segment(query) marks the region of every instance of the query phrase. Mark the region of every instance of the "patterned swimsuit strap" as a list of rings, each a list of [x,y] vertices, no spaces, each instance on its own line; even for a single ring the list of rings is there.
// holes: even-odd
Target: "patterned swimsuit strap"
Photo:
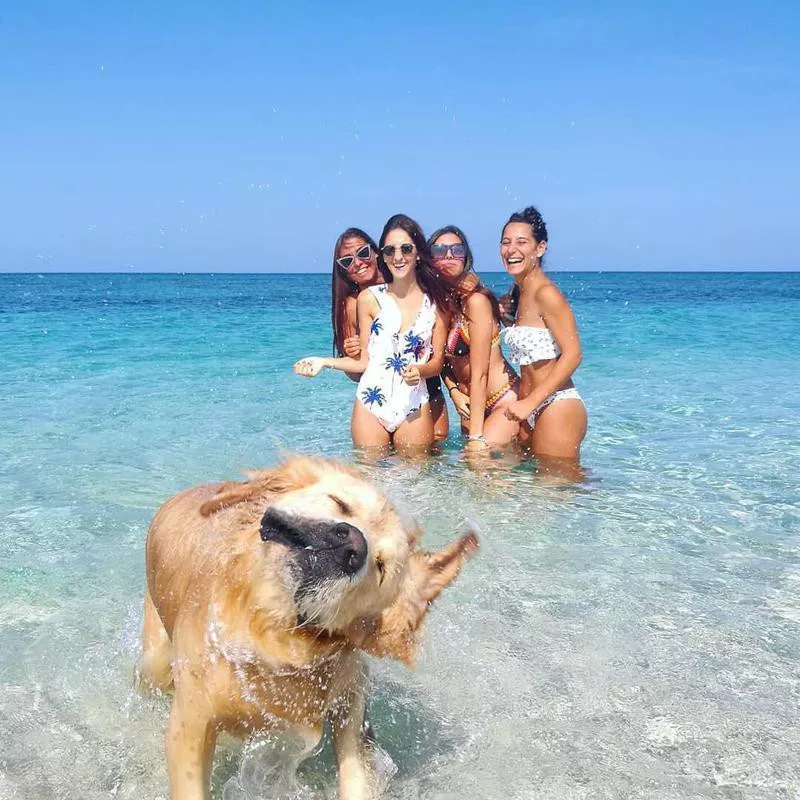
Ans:
[[[513,369],[504,360],[504,371],[507,376],[508,380],[499,390],[487,398],[485,406],[485,410],[487,414],[491,412],[496,405],[511,391],[517,391],[519,384],[519,378]]]
[[[454,354],[460,338],[468,348],[471,344],[468,322],[464,315],[459,315],[454,326],[449,333],[446,345],[446,352],[451,355]],[[499,345],[501,339],[499,327],[491,341],[492,346]]]

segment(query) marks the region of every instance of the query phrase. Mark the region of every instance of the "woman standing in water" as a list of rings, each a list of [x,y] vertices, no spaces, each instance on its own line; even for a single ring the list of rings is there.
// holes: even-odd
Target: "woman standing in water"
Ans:
[[[574,316],[567,299],[542,270],[542,260],[548,244],[547,228],[537,208],[529,207],[520,212],[512,214],[502,231],[500,254],[505,267],[516,283],[512,293],[516,300],[516,323],[505,332],[512,360],[521,366],[521,385],[518,400],[506,406],[505,413],[509,420],[521,423],[523,430],[530,431],[530,448],[540,462],[578,464],[581,444],[587,429],[587,416],[584,404],[572,381],[572,376],[582,360],[581,345]]]
[[[453,310],[452,300],[445,286],[436,279],[427,244],[418,224],[405,215],[394,215],[386,224],[381,237],[379,264],[389,272],[392,282],[369,287],[358,295],[357,310],[360,350],[359,357],[321,358],[311,356],[295,363],[295,372],[313,378],[325,367],[361,375],[351,420],[351,431],[354,444],[359,447],[398,446],[428,446],[434,441],[434,428],[425,379],[438,375],[442,367],[447,321]]]
[[[382,273],[378,263],[378,248],[372,237],[360,228],[352,227],[345,230],[337,239],[334,249],[331,283],[331,319],[334,352],[339,356],[357,357],[360,351],[357,326],[356,298],[361,290],[370,286],[386,282],[386,276]]]
[[[357,296],[362,289],[391,281],[391,275],[385,267],[379,264],[377,246],[372,238],[361,229],[352,227],[345,230],[336,241],[333,258],[331,290],[331,318],[334,352],[340,357],[345,356],[358,359],[361,351],[357,313]],[[427,379],[430,406],[434,421],[435,439],[446,439],[449,429],[449,421],[439,375]],[[359,381],[360,375],[348,374],[355,381]]]
[[[446,226],[436,231],[429,240],[434,267],[445,282],[454,287],[456,312],[451,322],[445,349],[444,381],[454,405],[461,418],[462,432],[467,435],[467,450],[481,450],[493,445],[508,445],[518,433],[519,424],[505,416],[503,409],[517,398],[519,379],[501,353],[499,311],[496,298],[481,282],[473,270],[473,256],[465,235],[457,226]]]

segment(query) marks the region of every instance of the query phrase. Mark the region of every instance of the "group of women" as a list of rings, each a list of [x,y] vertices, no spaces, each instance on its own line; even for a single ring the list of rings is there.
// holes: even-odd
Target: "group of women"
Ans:
[[[335,358],[305,357],[293,366],[298,374],[314,378],[324,367],[342,371],[358,383],[351,421],[352,440],[357,447],[423,448],[448,435],[449,419],[441,385],[445,387],[461,422],[468,451],[488,451],[518,442],[541,461],[577,463],[587,426],[586,408],[571,378],[581,360],[581,347],[574,316],[566,298],[543,271],[542,264],[548,241],[547,229],[539,211],[531,206],[511,216],[502,229],[499,256],[515,284],[501,304],[474,272],[472,252],[464,232],[452,225],[439,229],[427,241],[418,223],[403,214],[388,219],[377,245],[363,229],[349,228],[340,235],[334,249],[331,315]],[[511,364],[501,350],[501,331],[508,347]]]

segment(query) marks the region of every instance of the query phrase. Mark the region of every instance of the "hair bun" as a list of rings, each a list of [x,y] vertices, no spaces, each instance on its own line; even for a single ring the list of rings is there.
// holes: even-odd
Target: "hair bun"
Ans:
[[[512,214],[507,223],[514,222],[524,222],[530,225],[535,238],[539,242],[548,241],[547,227],[539,210],[534,206],[527,206],[522,211]]]

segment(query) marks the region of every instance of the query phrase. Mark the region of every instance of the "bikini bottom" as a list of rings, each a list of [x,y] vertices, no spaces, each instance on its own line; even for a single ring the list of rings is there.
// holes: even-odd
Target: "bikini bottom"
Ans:
[[[545,400],[537,406],[528,418],[528,424],[533,430],[537,418],[541,411],[553,403],[561,400],[574,399],[583,401],[578,391],[574,386],[556,391]]]

